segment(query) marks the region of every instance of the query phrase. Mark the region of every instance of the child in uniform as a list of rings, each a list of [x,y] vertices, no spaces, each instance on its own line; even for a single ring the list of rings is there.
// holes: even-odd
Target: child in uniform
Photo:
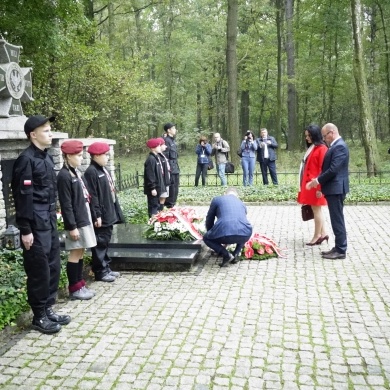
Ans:
[[[161,147],[162,143],[160,138],[154,138],[149,140],[145,143],[150,150],[150,152],[144,164],[144,193],[147,197],[148,213],[150,217],[158,213],[160,209],[160,196],[165,193],[167,193],[167,189],[164,180],[164,169],[161,155]]]
[[[81,165],[83,157],[83,143],[78,140],[67,140],[62,143],[61,148],[64,159],[64,164],[57,177],[57,183],[60,206],[66,232],[65,241],[65,249],[69,251],[67,267],[67,273],[69,284],[69,295],[70,299],[88,300],[92,298],[95,294],[93,290],[89,290],[86,286],[83,277],[83,257],[85,248],[90,248],[96,246],[96,240],[92,223],[90,210],[89,206],[90,196],[86,187],[77,168]]]
[[[119,272],[112,271],[110,267],[111,259],[108,255],[109,244],[112,236],[113,229],[113,225],[119,223],[124,223],[124,217],[118,201],[113,181],[109,173],[105,167],[109,160],[109,154],[110,146],[104,142],[94,142],[89,146],[88,151],[91,156],[91,164],[84,173],[84,177],[88,190],[91,195],[91,201],[90,205],[97,245],[91,249],[92,253],[92,270],[95,276],[95,280],[105,282],[113,282],[116,278],[120,276]]]

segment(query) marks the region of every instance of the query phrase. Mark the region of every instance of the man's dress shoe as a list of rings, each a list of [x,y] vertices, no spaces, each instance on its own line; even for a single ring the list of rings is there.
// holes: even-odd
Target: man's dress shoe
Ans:
[[[222,264],[221,262],[220,267],[228,267],[229,263],[230,263],[236,258],[231,254],[229,254],[229,258],[225,259],[223,259]]]
[[[322,250],[321,255],[328,255],[337,251],[336,250],[334,247],[330,250],[328,251],[323,251]]]
[[[335,251],[334,252],[327,254],[322,255],[323,258],[328,259],[336,260],[337,259],[344,259],[346,258],[346,254],[339,253]]]

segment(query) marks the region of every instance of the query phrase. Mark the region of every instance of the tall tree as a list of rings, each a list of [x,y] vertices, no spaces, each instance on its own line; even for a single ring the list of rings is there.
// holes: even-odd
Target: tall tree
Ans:
[[[287,101],[288,123],[288,141],[287,146],[288,150],[297,150],[299,147],[299,138],[297,134],[297,96],[295,74],[295,58],[294,35],[294,0],[286,0],[285,14],[286,16],[286,37],[287,73],[288,80],[287,89]]]
[[[240,140],[239,136],[238,123],[237,86],[237,29],[238,7],[238,0],[228,0],[227,29],[227,41],[226,58],[227,70],[228,92],[228,134],[231,150],[235,150],[238,149]],[[231,152],[231,156],[234,161],[237,161],[235,154]]]
[[[275,4],[276,8],[277,49],[277,72],[276,95],[276,106],[275,131],[276,138],[279,144],[281,142],[282,126],[282,43],[283,21],[283,0],[276,0]]]
[[[370,177],[377,174],[379,168],[377,164],[378,160],[378,154],[371,108],[371,103],[369,98],[364,59],[364,51],[362,39],[362,29],[361,27],[362,11],[360,0],[351,0],[351,8],[353,32],[354,50],[354,73],[357,91],[358,93],[358,99],[361,115],[361,129],[362,141],[365,152],[367,172]]]

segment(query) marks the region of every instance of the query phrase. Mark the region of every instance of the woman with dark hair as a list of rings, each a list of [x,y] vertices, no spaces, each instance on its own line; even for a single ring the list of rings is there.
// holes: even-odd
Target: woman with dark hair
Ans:
[[[243,186],[253,186],[253,179],[256,161],[256,152],[258,144],[256,142],[254,133],[252,131],[248,130],[240,146],[241,150],[241,163],[243,171]]]
[[[327,148],[323,141],[320,126],[312,124],[305,128],[305,135],[307,150],[302,160],[300,168],[300,188],[297,201],[301,204],[310,205],[313,211],[315,228],[313,236],[310,242],[305,244],[309,246],[320,245],[325,239],[328,243],[329,238],[325,229],[325,222],[322,209],[322,206],[328,205],[321,191],[320,185],[309,190],[306,189],[306,183],[310,182],[312,179],[318,177],[321,172],[322,165]]]
[[[195,180],[195,186],[198,186],[200,176],[202,173],[202,186],[206,186],[206,179],[209,163],[210,156],[212,151],[212,148],[205,136],[201,136],[199,139],[199,143],[196,147],[195,152],[198,156],[197,160],[197,164]]]

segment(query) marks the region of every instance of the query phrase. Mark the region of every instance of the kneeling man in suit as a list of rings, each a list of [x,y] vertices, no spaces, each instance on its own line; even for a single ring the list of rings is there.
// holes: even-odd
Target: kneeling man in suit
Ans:
[[[245,244],[252,235],[252,227],[246,216],[247,212],[246,207],[239,198],[236,188],[228,188],[224,195],[213,198],[209,210],[207,214],[205,223],[207,231],[203,238],[204,243],[213,250],[220,256],[222,256],[223,260],[220,266],[227,267],[229,263],[237,263],[237,258]],[[237,244],[233,254],[229,253],[225,247],[228,244]]]
[[[335,236],[335,245],[330,251],[322,252],[322,257],[328,259],[345,259],[347,248],[347,237],[343,210],[344,202],[346,195],[349,191],[349,175],[348,171],[349,161],[349,150],[346,144],[339,134],[338,129],[334,124],[330,123],[324,125],[321,131],[324,140],[329,147],[324,157],[321,174],[306,184],[307,189],[315,188],[320,183],[322,192],[327,200],[331,222],[333,232]]]

